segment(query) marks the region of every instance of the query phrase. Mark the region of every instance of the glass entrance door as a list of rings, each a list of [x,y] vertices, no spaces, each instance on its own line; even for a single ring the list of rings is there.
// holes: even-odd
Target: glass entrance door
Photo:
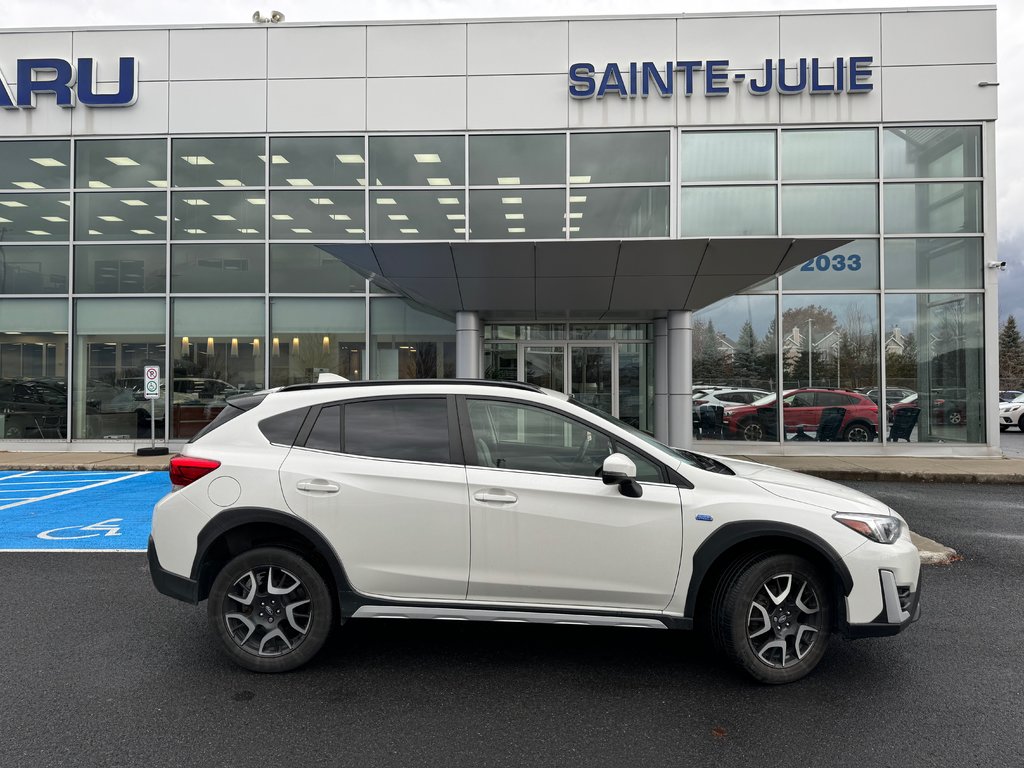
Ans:
[[[570,376],[570,394],[584,404],[597,408],[611,415],[615,415],[616,398],[614,396],[615,383],[613,353],[613,346],[570,345],[569,347],[571,365]]]
[[[546,346],[527,346],[523,348],[523,362],[520,379],[525,382],[557,391],[565,392],[565,345]]]

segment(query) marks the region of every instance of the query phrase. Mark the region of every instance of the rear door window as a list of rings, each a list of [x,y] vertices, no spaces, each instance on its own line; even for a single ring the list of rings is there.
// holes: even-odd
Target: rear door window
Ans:
[[[388,398],[347,403],[344,408],[343,431],[343,452],[360,456],[437,463],[451,463],[447,400],[443,398]]]

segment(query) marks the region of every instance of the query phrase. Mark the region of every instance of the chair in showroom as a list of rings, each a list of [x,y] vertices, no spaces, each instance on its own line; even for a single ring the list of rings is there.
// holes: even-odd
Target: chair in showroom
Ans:
[[[901,438],[910,443],[910,438],[918,420],[920,412],[920,408],[907,407],[895,410],[893,416],[889,434],[887,439],[891,442],[898,442]]]
[[[832,442],[838,440],[842,425],[844,421],[846,413],[846,409],[841,407],[827,407],[822,410],[817,430],[817,440],[820,442]]]

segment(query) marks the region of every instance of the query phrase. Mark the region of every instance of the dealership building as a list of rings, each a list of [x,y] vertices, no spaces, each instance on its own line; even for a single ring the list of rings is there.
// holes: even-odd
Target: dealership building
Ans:
[[[915,9],[507,20],[21,30],[0,32],[0,450],[130,450],[155,438],[180,446],[237,393],[315,380],[323,371],[357,379],[479,377],[527,381],[565,392],[676,445],[733,453],[997,454],[997,267],[995,201],[996,11],[993,5]],[[145,400],[145,367],[159,365],[159,400]],[[711,385],[738,390],[708,406]]]

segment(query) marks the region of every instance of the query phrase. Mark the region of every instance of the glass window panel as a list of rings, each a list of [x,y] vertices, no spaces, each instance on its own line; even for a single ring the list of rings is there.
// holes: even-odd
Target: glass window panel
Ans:
[[[518,380],[517,344],[492,344],[484,344],[483,357],[483,377],[489,379],[503,381],[514,381]]]
[[[370,186],[462,186],[465,182],[465,148],[463,136],[428,136],[374,137],[369,137]]]
[[[360,191],[323,190],[319,191],[276,191],[271,193],[271,211],[270,230],[272,239],[298,239],[365,240],[364,217],[364,193]]]
[[[177,293],[263,293],[265,289],[264,267],[265,251],[263,244],[219,244],[215,245],[176,245],[171,248],[171,291]]]
[[[76,195],[75,236],[76,240],[142,240],[165,239],[167,230],[166,195],[161,192],[128,192],[124,193],[81,193]]]
[[[877,239],[860,239],[811,258],[782,275],[782,290],[808,290],[877,289],[879,281],[879,248]]]
[[[335,452],[341,452],[341,405],[323,407],[318,414],[315,422],[304,444],[306,448]]]
[[[67,299],[0,299],[0,331],[8,335],[16,335],[20,332],[67,332]]]
[[[885,244],[885,276],[887,289],[957,289],[982,287],[983,238],[920,238],[916,239],[886,239]]]
[[[782,335],[784,386],[783,413],[786,440],[877,441],[879,427],[878,406],[862,394],[879,387],[879,312],[877,295],[783,295]],[[824,408],[837,404],[838,400],[830,390],[842,390],[845,413],[824,412]]]
[[[66,189],[70,187],[70,141],[8,141],[0,143],[0,189]]]
[[[465,221],[461,218],[465,215],[464,198],[461,193],[444,192],[440,191],[408,191],[372,192],[370,202],[370,235],[372,239],[384,240],[464,240]]]
[[[448,424],[447,401],[442,398],[390,398],[373,401],[351,402],[345,404],[343,418],[343,451],[348,454],[399,460],[440,463],[451,462]]]
[[[469,137],[470,171],[470,184],[475,185],[500,185],[565,184],[565,138],[563,134],[540,135],[473,136]]]
[[[75,247],[75,291],[79,293],[163,293],[166,289],[166,247],[162,244],[128,245],[88,245]]]
[[[229,138],[201,138],[175,139],[172,144],[172,178],[175,187],[216,187],[261,186],[265,185],[265,140],[261,137],[233,137]],[[272,162],[281,165],[287,164],[287,157],[275,156]]]
[[[777,230],[776,209],[776,187],[738,186],[734,187],[685,187],[680,190],[680,236],[775,235]]]
[[[365,186],[366,180],[363,137],[276,137],[271,139],[271,150],[274,160],[270,169],[270,183],[274,186]]]
[[[618,349],[618,379],[619,419],[639,429],[652,432],[654,427],[654,391],[653,346],[648,344],[619,344]],[[649,476],[641,479],[638,473],[638,479],[656,480]]]
[[[62,245],[7,246],[0,242],[0,294],[43,294],[66,293],[68,288],[68,254],[67,247]]]
[[[707,401],[723,410],[708,412],[701,421],[700,403],[695,404],[693,419],[695,434],[699,439],[732,439],[754,441],[777,441],[777,417],[774,411],[767,413],[747,404],[777,390],[777,370],[776,298],[768,295],[748,296],[744,295],[727,298],[695,313],[693,337],[693,378],[695,391],[711,387],[718,387],[731,392],[746,402],[741,403]]]
[[[745,181],[774,180],[776,176],[775,132],[718,131],[714,132],[682,132],[680,138],[680,179],[685,182],[718,181]]]
[[[872,129],[830,129],[816,130],[782,131],[782,180],[821,179],[865,179],[877,177],[876,143],[876,132]]]
[[[264,388],[264,301],[260,298],[211,299],[197,298],[179,298],[172,301],[173,332],[172,337],[172,352],[174,368],[171,384],[173,395],[171,436],[175,438],[190,438],[216,417],[223,408],[228,397]]]
[[[669,232],[669,189],[665,187],[623,187],[617,188],[584,188],[570,190],[569,237],[582,238],[667,237]]]
[[[888,178],[977,177],[982,175],[981,164],[981,132],[978,126],[926,126],[922,127],[890,128],[884,131],[884,175]]]
[[[216,191],[176,192],[172,194],[172,208],[174,219],[171,238],[188,240],[205,239],[263,239],[266,197],[263,191],[238,192]]]
[[[72,398],[73,437],[79,439],[135,439],[150,437],[150,405],[142,393],[143,369],[147,364],[165,367],[165,302],[161,299],[115,299],[83,299],[75,302],[76,323],[75,328],[76,364]],[[165,397],[155,402],[156,432],[162,439],[166,406],[166,387]]]
[[[0,195],[0,236],[4,242],[27,241],[31,242],[65,240],[69,239],[70,200],[67,194],[41,193],[10,193]]]
[[[67,333],[21,330],[15,335],[0,336],[0,439],[48,439],[61,440],[67,438],[67,394],[66,377],[67,355]],[[62,325],[66,327],[66,303],[62,301],[65,316]]]
[[[97,189],[114,188],[165,188],[167,184],[167,170],[166,141],[162,139],[113,139],[78,141],[76,145],[76,187]]]
[[[420,309],[401,299],[380,298],[372,300],[370,305],[372,364],[372,378],[388,380],[412,378],[453,378],[455,374],[455,334],[453,322]]]
[[[885,185],[885,231],[892,234],[911,233],[956,233],[963,232],[980,233],[982,229],[981,182],[965,182],[961,183],[905,183]]]
[[[658,131],[653,132],[619,133],[584,133],[570,135],[570,184],[652,182],[669,181],[669,133]]]
[[[316,381],[321,372],[335,373],[351,380],[363,379],[363,358],[365,354],[365,301],[359,298],[343,299],[299,299],[284,298],[271,300],[271,386],[277,386]]]
[[[332,247],[302,244],[275,244],[270,246],[270,291],[278,293],[365,293],[365,279],[349,267],[330,251]]]
[[[470,239],[564,239],[565,189],[508,189],[504,190],[473,190],[470,194]]]
[[[912,392],[902,402],[891,404],[887,407],[890,441],[984,443],[985,431],[983,300],[981,294],[930,293],[926,294],[887,294],[885,298],[886,318],[885,344],[887,387],[900,387]]]
[[[869,234],[878,232],[878,206],[876,185],[802,185],[782,187],[782,234]]]

